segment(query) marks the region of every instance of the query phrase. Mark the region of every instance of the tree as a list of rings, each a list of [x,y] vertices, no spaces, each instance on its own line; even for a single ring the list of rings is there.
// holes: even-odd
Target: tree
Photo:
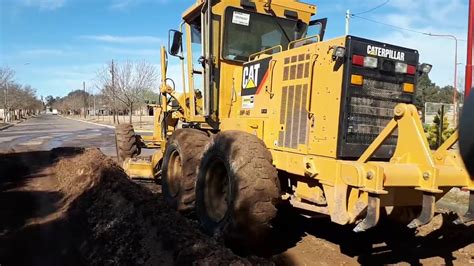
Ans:
[[[418,109],[424,110],[424,106],[426,102],[442,103],[451,104],[453,103],[453,98],[454,90],[453,86],[448,86],[440,87],[431,81],[428,75],[424,74],[418,78],[417,86],[417,90],[415,96],[415,104]],[[463,101],[463,97],[462,93],[458,89],[457,98],[457,102],[459,103]]]
[[[5,122],[9,119],[16,118],[14,119],[19,119],[34,112],[41,110],[43,106],[41,101],[36,98],[36,90],[29,85],[22,85],[14,81],[15,72],[11,69],[7,67],[0,67],[0,88],[1,102],[0,106],[2,106],[4,111],[4,116],[3,118]]]
[[[145,93],[155,87],[157,79],[157,72],[154,66],[145,62],[134,63],[127,61],[121,64],[110,65],[108,70],[104,69],[98,72],[98,80],[103,94],[110,98],[110,101],[115,104],[115,99],[126,106],[129,112],[129,122],[132,123],[132,118],[134,107],[142,101]]]
[[[50,107],[51,108],[55,102],[56,101],[56,97],[55,99],[52,95],[48,95],[45,99],[45,101],[46,105]]]
[[[437,85],[432,82],[427,74],[423,74],[418,78],[416,94],[415,95],[415,105],[420,109],[424,108],[424,104],[427,100],[426,99],[436,91],[436,86]]]
[[[6,122],[8,118],[10,109],[9,105],[8,96],[9,91],[10,83],[12,83],[15,75],[15,73],[11,68],[7,67],[0,67],[0,86],[2,93],[3,98],[2,105],[3,106],[4,122]]]
[[[90,105],[91,94],[82,90],[75,90],[71,92],[66,96],[61,98],[58,97],[53,100],[52,108],[56,109],[62,113],[73,114],[80,114],[84,107]]]

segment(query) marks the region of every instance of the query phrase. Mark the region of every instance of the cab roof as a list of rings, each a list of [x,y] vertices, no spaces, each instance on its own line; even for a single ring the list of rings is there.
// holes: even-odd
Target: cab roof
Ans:
[[[233,0],[222,0],[217,3],[236,7],[240,7],[242,3],[254,3],[257,5],[264,5],[269,3],[273,6],[277,6],[284,9],[298,12],[302,12],[309,13],[312,15],[316,14],[316,6],[311,4],[304,3],[297,0],[243,0],[239,1]],[[182,16],[183,20],[189,21],[196,17],[196,14],[200,12],[202,8],[205,3],[205,0],[196,0],[196,2],[183,13]]]

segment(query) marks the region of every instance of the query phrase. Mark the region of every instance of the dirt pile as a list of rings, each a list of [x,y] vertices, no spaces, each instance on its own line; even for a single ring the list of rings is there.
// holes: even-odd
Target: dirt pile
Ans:
[[[106,264],[139,265],[188,264],[194,263],[201,264],[234,264],[241,265],[258,263],[263,265],[268,262],[255,258],[246,259],[237,256],[212,239],[200,232],[196,223],[181,216],[165,206],[159,195],[155,195],[145,188],[130,181],[124,172],[110,159],[97,150],[89,149],[80,155],[62,160],[57,164],[54,170],[58,178],[60,191],[65,195],[68,219],[72,224],[74,233],[81,241],[79,252],[87,264],[102,265]]]

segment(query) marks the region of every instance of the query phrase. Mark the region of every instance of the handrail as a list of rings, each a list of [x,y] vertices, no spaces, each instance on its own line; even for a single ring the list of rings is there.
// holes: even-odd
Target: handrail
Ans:
[[[307,109],[308,109],[308,114],[310,115],[314,115],[312,108],[312,99],[313,85],[313,81],[315,73],[314,68],[318,58],[318,56],[317,54],[313,54],[310,59],[310,70],[309,89],[309,97]]]
[[[257,56],[261,54],[265,54],[269,51],[272,51],[278,48],[279,48],[280,51],[279,52],[283,51],[283,47],[280,45],[276,45],[278,46],[274,46],[270,48],[268,48],[266,49],[250,55],[249,57],[249,61],[251,61]],[[273,52],[272,54],[274,54]]]
[[[309,40],[315,38],[317,39],[317,42],[320,42],[320,36],[318,33],[317,35],[307,36],[307,37],[292,41],[288,44],[288,49],[289,49],[293,48],[290,46],[300,42],[307,40]]]
[[[274,95],[273,90],[273,71],[277,62],[276,60],[271,60],[269,64],[270,75],[269,84],[270,90],[269,92],[267,88],[266,91],[267,92],[268,92],[270,96],[270,98],[273,98]]]

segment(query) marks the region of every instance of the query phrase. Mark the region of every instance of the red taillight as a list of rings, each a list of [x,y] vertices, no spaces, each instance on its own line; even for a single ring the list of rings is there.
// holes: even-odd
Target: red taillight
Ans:
[[[416,67],[411,65],[407,65],[407,74],[414,75],[416,74]]]
[[[353,55],[352,59],[352,63],[353,65],[364,66],[364,56],[357,55]]]

